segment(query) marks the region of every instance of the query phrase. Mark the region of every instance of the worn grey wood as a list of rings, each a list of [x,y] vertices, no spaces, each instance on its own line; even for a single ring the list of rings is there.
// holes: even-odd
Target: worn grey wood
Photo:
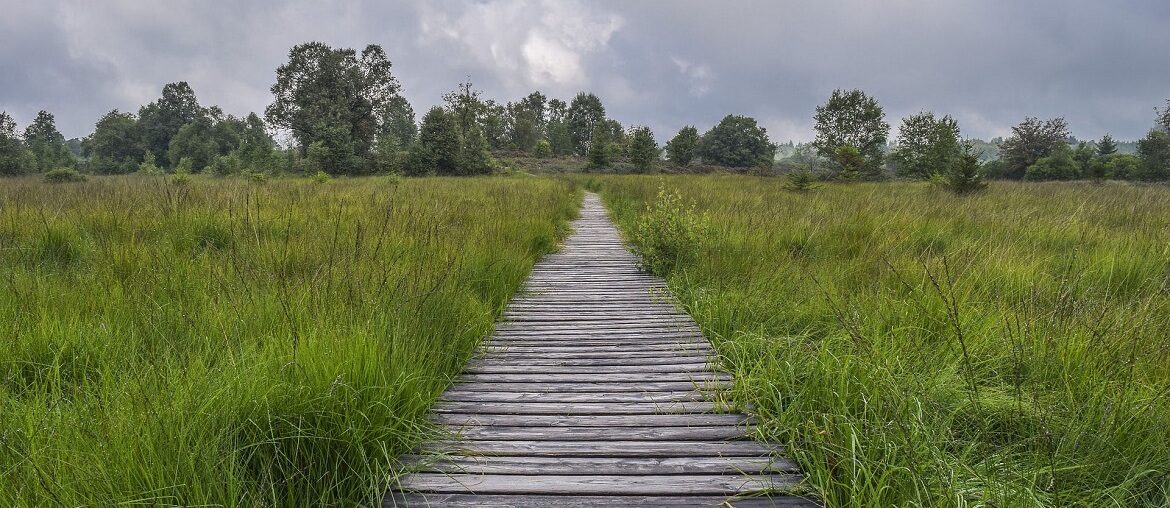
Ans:
[[[719,371],[720,359],[697,325],[677,306],[663,280],[641,271],[595,195],[588,195],[574,232],[559,251],[540,261],[502,316],[493,335],[434,405],[431,420],[444,431],[403,460],[411,466],[384,498],[383,506],[486,506],[509,507],[582,506],[817,506],[814,502],[784,493],[804,480],[796,463],[783,457],[784,448],[752,440],[755,419],[728,411],[721,396],[734,385],[730,375]]]
[[[821,506],[815,502],[795,496],[729,498],[725,496],[594,496],[572,495],[506,495],[431,493],[408,493],[394,492],[384,500],[383,508],[409,508],[425,506],[438,506],[454,508],[605,508],[622,507],[670,508],[803,508]]]

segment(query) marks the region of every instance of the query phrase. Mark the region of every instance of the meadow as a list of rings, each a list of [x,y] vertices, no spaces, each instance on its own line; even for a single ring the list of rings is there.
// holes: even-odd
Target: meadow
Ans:
[[[396,457],[427,435],[426,410],[464,364],[537,259],[554,248],[579,206],[580,194],[567,181],[531,178],[409,179],[375,177],[314,182],[308,179],[276,179],[265,183],[238,178],[100,177],[81,183],[50,184],[33,177],[0,180],[0,424],[0,505],[301,506],[375,504],[397,470]]]
[[[737,379],[730,399],[760,415],[759,438],[786,444],[808,475],[810,488],[832,506],[1170,506],[1170,292],[1170,187],[1105,183],[1034,184],[994,182],[986,193],[958,197],[924,183],[830,184],[809,192],[790,192],[776,179],[735,176],[598,176],[584,182],[598,190],[648,267],[665,276],[682,303],[702,326]]]

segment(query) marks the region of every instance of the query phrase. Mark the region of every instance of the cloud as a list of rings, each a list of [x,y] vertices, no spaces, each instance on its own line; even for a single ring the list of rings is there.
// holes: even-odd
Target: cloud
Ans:
[[[156,97],[165,83],[188,80],[204,104],[217,104],[236,115],[265,109],[275,71],[294,44],[314,40],[356,49],[373,42],[384,46],[408,98],[420,113],[469,76],[488,97],[511,101],[535,89],[566,100],[582,89],[599,93],[610,115],[626,124],[647,124],[663,139],[689,123],[704,131],[728,113],[758,117],[775,141],[811,139],[812,111],[836,88],[861,88],[880,100],[894,129],[904,116],[923,110],[954,115],[966,135],[985,138],[1003,134],[1026,116],[1065,116],[1077,137],[1097,137],[1107,132],[1124,139],[1140,138],[1153,123],[1152,108],[1167,99],[1170,70],[1164,54],[1170,43],[1170,1],[1136,0],[1120,3],[1072,0],[1058,4],[1003,0],[934,2],[843,0],[837,2],[795,3],[755,0],[716,3],[703,0],[591,1],[517,0],[377,1],[322,2],[311,0],[175,0],[166,2],[61,0],[0,2],[0,105],[25,126],[40,108],[54,113],[67,137],[87,135],[100,115],[113,108],[132,111]]]
[[[496,75],[513,91],[543,87],[559,91],[575,90],[588,85],[590,80],[583,61],[588,54],[604,50],[610,38],[622,25],[622,20],[618,15],[597,13],[577,1],[523,1],[513,2],[496,0],[482,3],[461,2],[429,4],[421,11],[421,43],[458,56],[461,62],[475,66],[479,71]]]

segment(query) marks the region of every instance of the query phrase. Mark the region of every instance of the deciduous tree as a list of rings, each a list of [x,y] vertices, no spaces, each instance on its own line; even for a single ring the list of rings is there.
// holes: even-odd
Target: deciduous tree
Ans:
[[[89,159],[89,167],[96,173],[112,174],[117,173],[128,173],[136,171],[145,151],[137,128],[135,116],[129,113],[122,113],[115,109],[102,117],[95,126],[94,132],[82,141],[83,152]]]
[[[606,119],[604,106],[599,98],[592,94],[582,92],[577,94],[571,102],[566,113],[566,120],[573,149],[578,155],[584,155],[589,151],[595,127]]]
[[[194,92],[187,82],[180,81],[163,86],[160,98],[140,108],[138,116],[138,126],[144,149],[157,154],[166,154],[172,140],[179,132],[182,127],[207,114],[200,105]]]
[[[666,151],[668,160],[675,166],[684,167],[688,165],[694,160],[697,155],[699,143],[699,137],[697,129],[693,126],[684,126],[666,145]]]
[[[408,175],[417,176],[435,173],[443,175],[457,174],[462,143],[457,124],[451,113],[439,107],[434,107],[423,117],[417,141],[411,148],[405,170]]]
[[[42,172],[61,167],[72,167],[74,161],[65,143],[65,138],[56,128],[53,115],[42,110],[37,115],[33,122],[26,129],[24,135],[25,144],[32,153],[36,161],[36,170]]]
[[[908,117],[903,120],[894,149],[889,156],[897,175],[906,177],[927,179],[936,174],[948,174],[953,164],[957,163],[964,150],[960,142],[960,131],[956,121],[948,115],[938,118],[931,112],[922,112]]]
[[[1004,162],[1004,177],[1015,179],[1023,178],[1029,167],[1041,159],[1051,154],[1061,146],[1066,146],[1069,135],[1066,121],[1060,117],[1045,121],[1032,117],[1027,117],[1023,122],[1012,128],[1013,134],[999,143],[1000,157]]]
[[[845,91],[838,89],[833,92],[826,103],[817,107],[814,118],[816,135],[813,144],[819,156],[834,159],[838,153],[839,147],[846,145],[855,148],[865,161],[861,170],[863,176],[880,177],[884,146],[888,138],[889,126],[884,120],[884,111],[874,98],[857,89]]]
[[[33,170],[36,164],[35,158],[25,145],[17,133],[15,121],[7,112],[0,112],[0,175],[19,175]]]
[[[630,134],[629,153],[630,162],[641,172],[648,172],[659,157],[659,149],[652,132],[649,127],[641,126],[632,129]]]
[[[704,134],[700,140],[698,152],[704,163],[732,167],[772,166],[776,146],[769,141],[765,129],[759,126],[754,118],[735,115],[727,115],[715,126]]]

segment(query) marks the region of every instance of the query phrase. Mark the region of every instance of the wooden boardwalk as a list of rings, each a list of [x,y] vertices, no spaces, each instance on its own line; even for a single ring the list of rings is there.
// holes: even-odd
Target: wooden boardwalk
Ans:
[[[802,481],[795,464],[781,456],[784,450],[744,438],[752,422],[745,415],[721,413],[711,398],[732,379],[714,368],[713,351],[690,317],[676,309],[662,280],[639,271],[596,195],[588,194],[574,233],[560,251],[537,263],[524,290],[513,300],[491,339],[434,408],[437,421],[451,430],[451,440],[427,444],[412,460],[418,467],[384,498],[384,507],[437,506],[541,507],[550,506],[817,506],[812,502],[782,493]]]

